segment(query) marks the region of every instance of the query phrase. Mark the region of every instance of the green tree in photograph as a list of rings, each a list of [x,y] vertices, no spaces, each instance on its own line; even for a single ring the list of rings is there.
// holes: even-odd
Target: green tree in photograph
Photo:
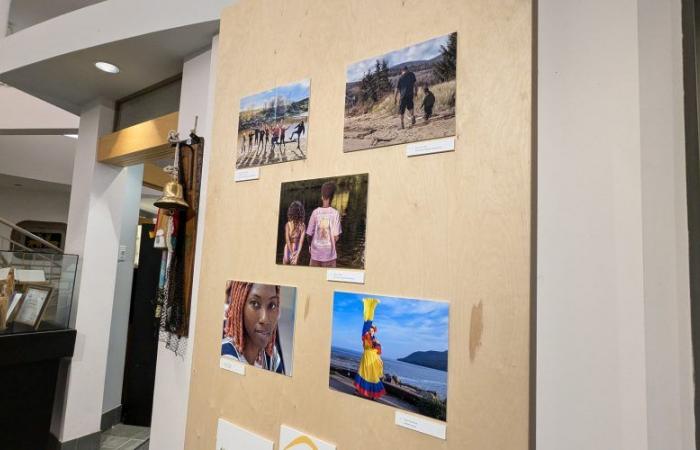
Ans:
[[[457,41],[457,33],[450,33],[448,40],[447,45],[441,45],[441,51],[442,59],[435,65],[434,74],[438,81],[442,82],[452,80],[456,78]]]
[[[371,71],[371,69],[366,72],[361,81],[360,87],[362,96],[362,100],[368,103],[375,103],[378,99],[378,94],[377,77],[376,73]]]
[[[378,60],[376,61],[375,72],[377,80],[377,86],[380,97],[387,93],[391,92],[392,88],[391,84],[389,80],[389,74],[387,61],[383,59],[381,62]]]

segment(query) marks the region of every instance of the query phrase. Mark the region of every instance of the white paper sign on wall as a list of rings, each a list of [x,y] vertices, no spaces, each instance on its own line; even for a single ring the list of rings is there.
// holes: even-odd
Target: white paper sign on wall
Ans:
[[[442,439],[446,439],[446,424],[442,422],[438,422],[414,415],[405,413],[401,411],[395,411],[395,424],[399,426]]]
[[[360,284],[364,284],[365,280],[365,272],[363,271],[350,270],[332,269],[327,269],[327,281],[343,282]]]
[[[284,425],[281,425],[280,434],[280,441],[279,450],[336,450],[336,446],[309,435],[305,433]]]
[[[245,375],[245,365],[239,361],[229,356],[221,356],[220,361],[220,368],[226,370],[236,373],[240,375]]]
[[[407,144],[406,149],[406,155],[410,157],[445,152],[454,150],[455,144],[455,138],[453,137],[438,139]]]
[[[254,167],[252,168],[240,169],[235,171],[234,176],[234,181],[237,182],[255,180],[259,179],[260,175],[260,167]]]
[[[266,439],[237,426],[223,419],[218,419],[216,450],[273,450],[273,441]]]

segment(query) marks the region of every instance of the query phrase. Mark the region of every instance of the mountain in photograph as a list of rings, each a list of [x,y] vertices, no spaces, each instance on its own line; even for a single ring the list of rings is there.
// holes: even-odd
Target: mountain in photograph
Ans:
[[[419,351],[402,358],[398,358],[399,361],[422,366],[443,371],[448,371],[448,350],[444,351]]]
[[[455,107],[456,103],[456,91],[457,33],[451,34],[358,62],[349,66],[346,72],[345,115],[343,148],[345,152],[441,138],[456,135]],[[407,77],[406,81],[412,88],[408,94],[404,88],[400,93],[397,88],[404,66],[414,75]]]

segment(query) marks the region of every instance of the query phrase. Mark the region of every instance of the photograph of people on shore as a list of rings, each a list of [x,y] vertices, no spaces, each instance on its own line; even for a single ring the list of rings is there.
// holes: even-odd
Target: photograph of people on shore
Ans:
[[[334,390],[440,420],[446,421],[448,365],[448,338],[449,304],[444,302],[392,297],[345,292],[334,292],[333,317],[329,387]]]
[[[242,98],[240,104],[237,145],[238,150],[236,165],[236,169],[246,168],[304,159],[307,155],[309,100],[310,80],[305,80],[300,82],[279,87]]]
[[[222,357],[231,358],[242,363],[281,374],[291,376],[293,367],[293,340],[295,313],[296,288],[271,284],[236,281],[226,281],[221,352]]]
[[[455,131],[457,33],[452,33],[350,65],[346,72],[344,143],[343,147],[345,152],[453,136]]]
[[[282,183],[280,199],[276,260],[277,264],[335,268],[364,269],[364,265],[368,180],[368,174],[360,174]]]

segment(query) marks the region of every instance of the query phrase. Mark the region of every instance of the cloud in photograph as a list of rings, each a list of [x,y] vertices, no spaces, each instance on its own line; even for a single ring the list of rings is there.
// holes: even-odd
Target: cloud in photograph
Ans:
[[[343,292],[336,292],[334,296],[332,346],[361,351],[361,333],[363,321],[363,298],[371,297],[381,300],[375,312],[374,324],[378,327],[377,339],[382,343],[382,351],[386,358],[395,359],[406,356],[417,351],[443,351],[448,349],[448,326],[449,304],[444,302],[411,299]]]
[[[385,59],[390,68],[399,64],[406,63],[414,61],[429,60],[441,54],[441,46],[447,44],[449,35],[445,35],[424,42],[382,55],[367,59],[353,64],[348,67],[346,73],[346,82],[353,82],[361,80],[365,73],[369,70],[374,68],[377,60]]]
[[[271,89],[242,98],[240,102],[240,111],[254,110],[269,106],[270,102],[278,98],[282,98],[287,103],[295,102],[309,97],[310,80],[309,79]]]

